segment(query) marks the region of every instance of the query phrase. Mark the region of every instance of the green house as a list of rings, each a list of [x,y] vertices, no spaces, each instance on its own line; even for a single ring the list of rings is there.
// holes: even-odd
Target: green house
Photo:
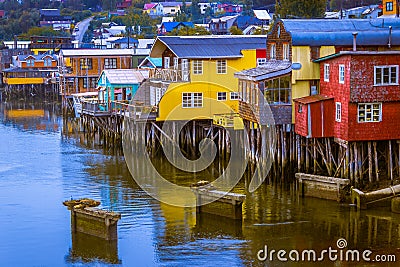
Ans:
[[[130,69],[106,69],[102,71],[102,72],[98,80],[97,85],[98,92],[99,106],[100,110],[105,111],[112,111],[118,108],[122,103],[128,104],[129,102],[136,93],[141,83],[145,81],[148,77],[148,71],[144,70]]]

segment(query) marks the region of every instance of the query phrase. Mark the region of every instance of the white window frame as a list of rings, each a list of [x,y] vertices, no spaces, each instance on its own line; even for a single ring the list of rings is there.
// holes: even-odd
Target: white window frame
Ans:
[[[224,60],[217,60],[216,69],[217,74],[227,74],[227,60],[223,59]]]
[[[393,1],[391,2],[386,2],[386,7],[385,5],[386,11],[393,11]]]
[[[267,59],[265,58],[257,58],[257,66],[261,66],[266,64]]]
[[[107,69],[117,69],[117,58],[105,58],[104,61],[104,68]]]
[[[227,99],[227,92],[217,92],[217,101],[226,101]]]
[[[203,106],[203,93],[193,92],[183,92],[182,95],[182,108],[202,108]]]
[[[35,60],[30,58],[31,59],[27,59],[26,63],[27,67],[34,67],[34,64]]]
[[[328,64],[324,64],[324,80],[325,82],[329,82],[330,74],[330,65]]]
[[[345,65],[341,64],[339,66],[339,82],[340,84],[344,84],[345,78]]]
[[[374,85],[377,86],[396,85],[398,85],[399,67],[399,65],[387,65],[383,66],[374,66]],[[385,77],[385,69],[388,69],[388,81],[386,82],[384,81]],[[380,77],[380,83],[377,82],[377,79],[379,75]],[[392,72],[393,68],[395,69],[395,73],[393,74]],[[392,78],[396,78],[395,79],[395,82],[392,82]]]
[[[239,100],[239,93],[237,92],[230,92],[230,100]]]
[[[48,57],[46,58],[44,58],[44,66],[47,67],[51,67],[52,65],[52,59]]]
[[[194,75],[202,75],[203,73],[203,61],[201,60],[193,60],[192,64],[193,72]]]
[[[174,69],[178,69],[179,67],[179,59],[176,57],[174,57],[173,60],[173,67]]]
[[[382,103],[378,102],[373,102],[375,103],[358,103],[357,112],[357,122],[359,123],[380,122],[382,121]]]
[[[283,46],[283,59],[284,61],[288,61],[290,57],[289,43],[284,43]]]
[[[170,57],[164,57],[164,68],[169,69],[170,67]]]
[[[275,43],[271,43],[270,46],[270,59],[276,59],[276,45]]]
[[[335,120],[337,122],[341,122],[342,112],[342,107],[341,102],[336,102],[335,105],[336,103],[335,107],[336,105]]]

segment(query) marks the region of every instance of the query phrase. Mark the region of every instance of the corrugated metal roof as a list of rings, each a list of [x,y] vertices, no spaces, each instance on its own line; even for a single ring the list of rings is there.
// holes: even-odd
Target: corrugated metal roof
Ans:
[[[256,68],[255,68],[244,70],[240,72],[235,73],[234,77],[244,80],[258,81],[262,80],[269,79],[280,76],[285,75],[290,73],[292,69],[291,66],[291,62],[288,61],[270,60],[263,65]]]
[[[267,10],[253,10],[254,13],[257,18],[261,20],[270,20],[271,18],[271,17],[268,12]]]
[[[300,98],[297,98],[292,101],[297,102],[303,104],[308,104],[316,102],[328,100],[333,99],[333,97],[329,97],[322,95],[311,95],[313,96],[308,96]]]
[[[266,36],[231,36],[223,35],[221,36],[168,36],[158,37],[157,42],[161,42],[171,50],[177,57],[182,58],[235,58],[242,57],[241,50],[265,48],[266,42]],[[160,57],[157,55],[153,55],[153,50],[150,55],[153,57]]]
[[[357,32],[357,45],[387,45],[389,38],[389,26],[392,26],[392,45],[400,45],[400,19],[381,19],[379,18],[370,20],[364,19],[345,19],[341,20],[321,19],[283,19],[284,26],[287,32],[291,33],[292,39],[292,44],[296,46],[307,45],[313,46],[330,45],[344,45],[348,46],[352,45],[353,39],[352,32]]]
[[[106,69],[108,70],[103,70],[103,74],[107,77],[108,81],[112,84],[137,84],[143,82],[147,77],[148,79],[148,71],[146,70],[124,69]]]
[[[126,56],[138,54],[136,50],[138,49],[67,49],[65,50],[61,50],[61,52],[64,57],[85,56]]]

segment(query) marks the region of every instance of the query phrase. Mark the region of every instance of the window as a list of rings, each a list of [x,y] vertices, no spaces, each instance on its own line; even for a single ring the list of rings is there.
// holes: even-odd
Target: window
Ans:
[[[239,99],[239,95],[238,92],[230,92],[230,100],[238,100]]]
[[[178,69],[179,61],[177,57],[174,57],[173,60],[173,65],[174,69]]]
[[[83,81],[83,88],[88,88],[88,78],[84,78]]]
[[[165,57],[164,60],[164,68],[170,68],[170,58],[169,57]]]
[[[257,66],[260,66],[265,65],[267,60],[265,59],[267,58],[257,58]]]
[[[92,69],[92,59],[90,58],[81,58],[80,61],[80,65],[81,69]]]
[[[227,67],[226,60],[217,60],[217,74],[226,74],[227,72]]]
[[[398,83],[398,65],[393,65],[391,66],[375,66],[374,69],[374,85],[397,85]]]
[[[227,99],[227,93],[225,92],[217,92],[217,100],[220,101],[226,101]]]
[[[104,68],[107,69],[116,69],[117,67],[117,59],[115,58],[105,58],[104,61]]]
[[[393,2],[387,2],[386,5],[386,11],[393,11]]]
[[[276,45],[277,44],[274,43],[270,44],[270,59],[276,59]]]
[[[182,108],[201,108],[203,105],[203,94],[201,93],[182,93]]]
[[[335,121],[340,122],[341,122],[341,115],[342,111],[341,104],[340,102],[336,102],[336,110]]]
[[[193,74],[198,75],[204,74],[203,73],[203,67],[202,60],[193,60]]]
[[[288,43],[284,43],[283,46],[283,60],[289,60],[290,52],[289,48],[289,44]]]
[[[302,113],[303,109],[303,105],[299,103],[298,106],[298,113]]]
[[[359,123],[364,122],[380,122],[382,119],[382,104],[380,103],[360,103],[362,104],[358,104],[358,121]]]
[[[273,79],[265,81],[264,84],[264,94],[266,101],[270,104],[290,104],[291,102],[291,81],[290,76],[284,76],[282,77]],[[261,86],[258,87],[261,88]]]
[[[25,62],[27,62],[26,65],[27,63],[27,67],[33,67],[34,65],[34,60],[33,59],[29,59]]]
[[[339,65],[339,83],[344,84],[345,74],[345,69],[344,65]]]
[[[52,66],[52,59],[50,58],[45,58],[44,61],[44,65],[45,67],[49,67]]]
[[[324,64],[324,81],[329,82],[330,70],[329,64]]]

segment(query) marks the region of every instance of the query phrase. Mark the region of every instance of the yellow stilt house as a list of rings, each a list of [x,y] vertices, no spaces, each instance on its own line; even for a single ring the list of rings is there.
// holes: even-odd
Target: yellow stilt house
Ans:
[[[233,73],[249,68],[255,68],[257,64],[265,61],[265,46],[266,40],[265,36],[250,37],[246,36],[181,36],[179,37],[158,37],[153,46],[150,57],[162,58],[163,65],[162,69],[154,69],[150,71],[150,95],[153,96],[151,101],[153,105],[158,105],[158,121],[175,120],[186,120],[199,119],[212,120],[215,115],[222,114],[234,114],[238,112],[238,82]]]

